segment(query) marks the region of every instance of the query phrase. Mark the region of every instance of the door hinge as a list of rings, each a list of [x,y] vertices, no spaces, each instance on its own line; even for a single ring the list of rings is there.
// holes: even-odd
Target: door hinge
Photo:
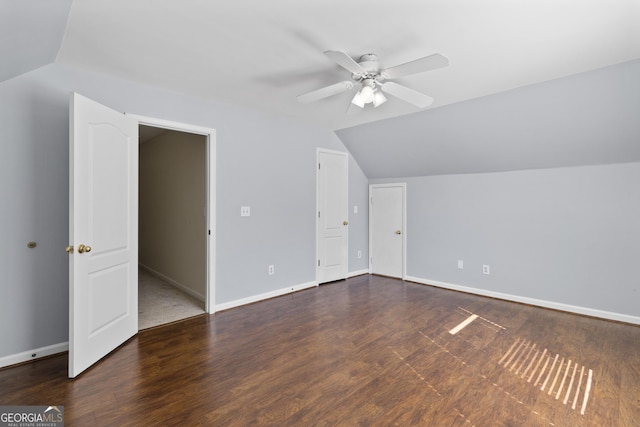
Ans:
[[[211,235],[211,230],[208,230],[208,235]]]
[[[320,260],[318,260],[318,264],[317,264],[319,268],[320,264]]]
[[[320,218],[321,214],[320,216],[320,211],[318,211],[318,218]]]
[[[321,167],[321,165],[319,162],[318,164],[318,168],[320,171]]]

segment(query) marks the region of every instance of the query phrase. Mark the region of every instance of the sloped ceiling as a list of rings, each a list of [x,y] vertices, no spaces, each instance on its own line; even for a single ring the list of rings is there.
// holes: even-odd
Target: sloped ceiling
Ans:
[[[71,5],[71,0],[26,0],[22,1],[10,0],[0,0],[0,82],[48,64],[54,61],[58,53],[67,23],[67,19]]]
[[[515,170],[604,164],[640,161],[640,59],[620,64],[520,88],[430,110],[340,130],[336,133],[357,160],[368,178],[382,178],[510,171]]]
[[[449,67],[397,80],[436,99],[433,108],[621,62],[640,57],[640,2],[633,0],[435,0],[399,0],[391,2],[379,0],[245,0],[223,1],[187,0],[75,0],[72,5],[65,36],[56,61],[202,97],[215,99],[288,116],[334,130],[418,111],[415,107],[394,98],[375,110],[370,107],[355,116],[344,114],[356,90],[308,105],[298,104],[296,95],[350,78],[350,73],[331,62],[321,53],[326,50],[341,50],[354,57],[371,52],[377,53],[384,65],[391,66],[438,52],[450,58]]]
[[[640,56],[640,2],[636,0],[422,0],[367,0],[248,0],[226,1],[184,0],[0,0],[0,82],[53,61],[171,90],[285,116],[336,131],[370,177],[506,170],[640,159],[634,146],[640,137],[637,125],[613,118],[602,126],[618,126],[614,135],[622,138],[613,146],[592,120],[584,130],[577,130],[580,121],[611,111],[612,94],[620,96],[625,106],[637,109],[637,76],[626,79],[631,86],[618,85],[609,92],[597,69],[619,65],[623,69]],[[344,114],[356,89],[307,105],[298,103],[295,96],[349,78],[350,74],[321,54],[326,50],[342,50],[355,58],[370,52],[378,54],[383,66],[392,66],[438,52],[450,58],[450,66],[396,80],[436,99],[431,107],[421,110],[395,98],[375,109],[370,106],[356,115]],[[486,127],[506,113],[505,132]],[[572,108],[578,110],[564,126],[556,118]],[[579,84],[585,72],[599,88],[593,95],[589,84]],[[522,138],[522,130],[534,125],[541,133]],[[574,98],[554,104],[558,91]],[[570,82],[568,87],[557,86],[556,82]],[[560,131],[552,137],[550,128]]]

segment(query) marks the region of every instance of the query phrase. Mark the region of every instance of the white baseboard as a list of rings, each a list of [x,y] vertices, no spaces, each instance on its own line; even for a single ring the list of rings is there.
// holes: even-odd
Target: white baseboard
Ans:
[[[611,320],[640,325],[640,317],[590,308],[543,300],[502,293],[476,288],[452,284],[449,283],[408,276],[404,280],[423,284],[473,294],[531,305],[584,315],[594,317]]]
[[[280,296],[306,289],[318,286],[317,281],[302,284],[273,291],[225,303],[217,304],[215,306],[215,312],[232,308]],[[369,274],[369,270],[365,269],[348,273],[347,278],[349,278],[365,274]]]
[[[317,286],[317,282],[311,282],[284,288],[261,294],[252,296],[245,298],[228,302],[226,303],[216,304],[215,308],[215,312],[232,308],[268,299],[284,295]]]
[[[68,351],[68,342],[64,342],[30,350],[16,354],[0,357],[0,368],[38,359],[44,357],[59,353],[62,353]]]
[[[176,287],[182,291],[190,295],[203,302],[205,302],[205,296],[191,289],[169,277],[143,264],[139,263],[139,267],[143,268],[152,275]]]
[[[348,273],[347,278],[349,278],[361,275],[368,274],[369,274],[369,270],[367,269],[362,269],[364,270],[360,270],[351,272]]]

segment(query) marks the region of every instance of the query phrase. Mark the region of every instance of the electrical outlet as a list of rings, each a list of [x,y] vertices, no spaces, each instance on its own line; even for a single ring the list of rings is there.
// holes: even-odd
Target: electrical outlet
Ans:
[[[462,269],[464,268],[463,264],[463,260],[459,260],[458,259],[457,264],[458,269]]]
[[[250,216],[250,207],[248,206],[242,206],[240,215],[244,217],[246,217]]]
[[[483,265],[483,274],[489,275],[490,273],[490,266],[488,265]]]
[[[270,275],[274,275],[275,273],[275,269],[274,265],[269,265],[268,268],[268,274]]]
[[[360,259],[362,258],[362,251],[358,250],[360,251],[357,251],[357,258]]]

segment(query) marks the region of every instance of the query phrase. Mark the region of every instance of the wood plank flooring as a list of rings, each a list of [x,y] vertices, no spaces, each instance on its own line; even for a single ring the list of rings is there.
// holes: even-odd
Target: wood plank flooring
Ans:
[[[476,296],[380,277],[364,275],[262,302],[141,332],[98,364],[74,380],[67,379],[67,355],[63,355],[0,371],[0,405],[64,405],[67,426],[492,426],[640,426],[640,327],[595,319]]]

